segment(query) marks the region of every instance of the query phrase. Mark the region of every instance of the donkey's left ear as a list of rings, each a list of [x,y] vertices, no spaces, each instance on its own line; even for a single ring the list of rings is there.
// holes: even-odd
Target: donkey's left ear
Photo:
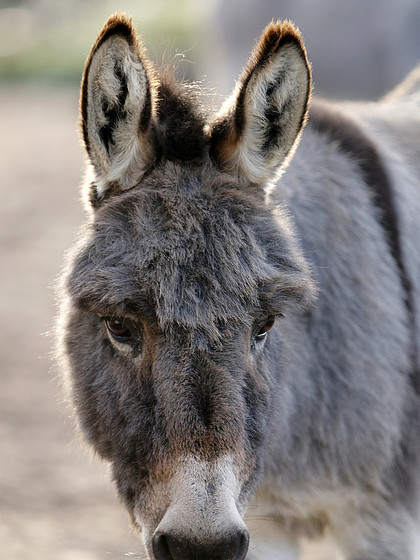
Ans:
[[[209,127],[212,157],[222,169],[244,178],[252,183],[263,185],[275,178],[278,171],[286,166],[293,154],[306,121],[311,87],[311,73],[304,46],[299,31],[289,22],[271,22],[264,31],[247,64],[233,93]]]
[[[149,132],[153,111],[153,72],[135,32],[131,19],[122,14],[115,14],[108,19],[89,55],[82,80],[81,103],[81,125],[84,144],[94,173],[90,198],[94,206],[109,193],[130,188],[138,182],[153,160],[153,152]]]

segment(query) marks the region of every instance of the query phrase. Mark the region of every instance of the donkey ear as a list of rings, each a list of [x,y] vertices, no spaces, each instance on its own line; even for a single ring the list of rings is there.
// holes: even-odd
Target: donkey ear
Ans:
[[[262,185],[274,179],[279,169],[285,168],[297,145],[300,134],[306,121],[311,85],[311,73],[304,46],[299,31],[289,22],[273,22],[267,26],[253,51],[232,95],[226,102],[210,126],[211,154],[222,169],[245,178],[253,183]]]
[[[82,81],[81,96],[81,126],[84,143],[93,171],[91,201],[94,205],[112,191],[128,189],[137,184],[153,159],[152,147],[148,133],[153,111],[153,88],[151,67],[144,54],[144,50],[137,38],[131,19],[121,14],[115,14],[108,19],[91,51],[86,64]]]

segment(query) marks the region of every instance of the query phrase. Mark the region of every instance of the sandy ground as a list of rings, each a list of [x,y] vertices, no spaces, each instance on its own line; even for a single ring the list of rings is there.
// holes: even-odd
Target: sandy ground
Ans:
[[[0,296],[0,381],[0,557],[9,560],[110,560],[142,556],[139,541],[129,530],[128,517],[118,501],[104,465],[91,456],[75,437],[70,412],[62,398],[59,381],[50,357],[53,342],[50,335],[55,311],[53,287],[60,268],[64,251],[70,246],[83,217],[78,187],[82,173],[82,157],[76,130],[78,95],[77,89],[63,90],[31,87],[0,89],[0,167],[1,171],[0,238],[1,261],[0,274],[1,291]],[[330,549],[319,547],[305,554],[305,559],[334,560]]]

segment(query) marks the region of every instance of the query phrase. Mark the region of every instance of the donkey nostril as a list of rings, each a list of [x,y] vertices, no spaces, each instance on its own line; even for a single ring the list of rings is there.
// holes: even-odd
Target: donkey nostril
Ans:
[[[234,560],[244,560],[246,556],[248,550],[249,542],[249,533],[246,531],[242,531],[244,532],[240,535],[239,546],[237,550],[237,553]]]
[[[179,538],[169,534],[157,534],[153,539],[153,552],[156,560],[244,560],[248,551],[249,537],[247,531],[237,531],[220,540],[202,544],[190,542],[185,538]]]
[[[197,551],[194,546],[189,543],[186,538],[177,538],[170,534],[165,535],[167,536],[162,536],[168,555],[162,558],[170,560],[198,560]],[[161,560],[159,557],[157,560]]]
[[[156,560],[174,560],[169,549],[168,544],[164,535],[160,534],[154,536],[152,544],[153,552]]]

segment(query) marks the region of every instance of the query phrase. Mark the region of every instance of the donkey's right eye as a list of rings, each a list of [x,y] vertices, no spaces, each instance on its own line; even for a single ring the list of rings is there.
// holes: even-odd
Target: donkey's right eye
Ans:
[[[120,342],[125,342],[129,341],[132,336],[133,332],[133,327],[130,325],[131,321],[125,318],[111,317],[113,318],[104,318],[105,323],[108,331],[111,336],[116,340]]]

